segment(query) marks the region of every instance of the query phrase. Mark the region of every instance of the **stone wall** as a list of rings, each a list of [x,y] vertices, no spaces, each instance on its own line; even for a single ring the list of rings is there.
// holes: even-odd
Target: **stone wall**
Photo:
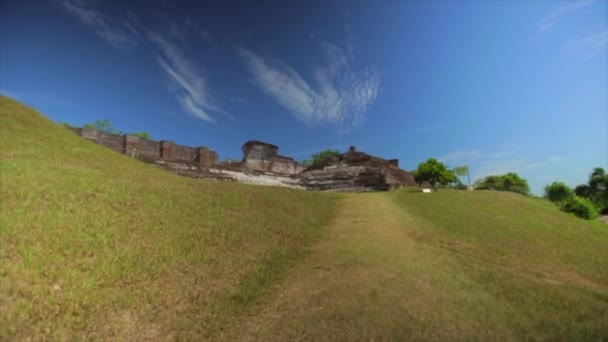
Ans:
[[[92,141],[116,151],[147,162],[156,162],[163,161],[179,163],[204,165],[209,166],[218,163],[218,154],[206,147],[199,147],[195,148],[176,144],[171,141],[164,140],[162,141],[144,140],[135,135],[130,134],[122,135],[112,134],[99,131],[93,128],[70,128],[74,133],[78,134],[82,137]]]
[[[257,141],[249,141],[243,145],[243,163],[219,163],[217,153],[205,146],[193,147],[179,145],[167,140],[160,141],[144,140],[135,135],[121,135],[111,134],[85,127],[69,129],[84,138],[134,158],[161,166],[181,175],[198,178],[240,181],[244,179],[251,183],[255,183],[257,178],[272,178],[272,184],[307,189],[327,191],[379,191],[408,186],[416,186],[412,174],[399,168],[397,159],[388,160],[357,151],[353,145],[345,154],[328,158],[322,162],[308,168],[289,157],[278,155],[278,146]]]
[[[252,171],[276,173],[277,174],[296,175],[305,170],[304,166],[298,163],[289,157],[278,155],[278,146],[258,141],[248,141],[242,146],[243,154],[243,165],[248,169]]]
[[[416,185],[412,174],[399,168],[397,159],[388,160],[357,151],[355,147],[351,146],[348,152],[338,156],[329,157],[314,165],[298,175],[300,185],[310,189],[315,189],[325,191],[379,191]]]

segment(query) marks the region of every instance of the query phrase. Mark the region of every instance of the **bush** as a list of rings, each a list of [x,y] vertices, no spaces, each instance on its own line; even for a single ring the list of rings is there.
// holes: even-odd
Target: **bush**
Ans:
[[[521,178],[520,176],[515,173],[511,172],[503,175],[494,175],[488,176],[483,179],[476,182],[475,187],[477,189],[488,189],[500,191],[508,191],[522,194],[527,195],[529,194],[529,186],[526,179]]]
[[[588,184],[581,184],[574,189],[577,196],[586,198],[593,202],[597,209],[603,213],[608,213],[608,175],[603,168],[596,167],[589,176]]]
[[[593,203],[587,199],[577,196],[573,196],[565,201],[563,205],[562,210],[566,212],[572,213],[577,216],[589,220],[594,219],[598,217],[598,213]]]
[[[573,190],[565,184],[561,182],[553,182],[552,184],[548,185],[544,188],[545,193],[545,197],[554,203],[560,203],[574,196]]]
[[[140,139],[145,140],[151,140],[151,136],[148,132],[142,131],[140,132],[133,133],[133,135],[138,136]]]
[[[106,132],[106,133],[122,135],[123,133],[120,131],[116,130],[113,126],[112,122],[108,120],[96,120],[95,123],[89,123],[85,124],[85,127],[89,128],[93,128],[99,131]]]
[[[340,152],[337,150],[328,149],[323,151],[322,151],[312,155],[312,158],[303,161],[303,164],[308,167],[308,166],[319,165],[325,161],[327,159],[331,157],[336,157],[340,156]]]

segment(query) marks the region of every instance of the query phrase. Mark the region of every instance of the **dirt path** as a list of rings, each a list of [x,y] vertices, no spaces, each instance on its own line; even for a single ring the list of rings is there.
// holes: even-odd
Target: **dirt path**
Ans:
[[[346,195],[326,238],[314,248],[308,259],[296,266],[263,306],[246,317],[225,338],[229,340],[316,340],[398,340],[414,338],[438,338],[458,335],[458,331],[452,331],[449,321],[436,309],[440,303],[431,284],[431,280],[424,276],[426,269],[441,261],[428,259],[428,255],[421,255],[414,246],[415,230],[408,227],[406,214],[391,201],[387,194],[379,193]]]

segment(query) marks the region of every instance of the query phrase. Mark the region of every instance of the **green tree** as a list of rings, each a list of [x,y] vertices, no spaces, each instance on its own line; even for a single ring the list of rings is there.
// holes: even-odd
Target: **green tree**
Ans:
[[[576,187],[575,192],[578,196],[589,199],[596,207],[600,211],[604,213],[608,210],[608,175],[603,168],[596,167],[589,176],[588,184],[583,184]]]
[[[503,191],[509,191],[524,194],[529,194],[529,186],[526,180],[515,173],[508,173],[503,176]]]
[[[575,214],[577,216],[589,220],[597,218],[598,214],[597,210],[592,202],[588,199],[576,196],[573,196],[564,202],[562,209],[563,211]]]
[[[99,131],[100,131],[113,134],[121,134],[123,133],[119,131],[114,128],[112,123],[108,120],[107,119],[105,120],[96,120],[95,123],[89,123],[85,124],[85,127],[89,128],[93,128]]]
[[[549,185],[544,188],[545,193],[545,197],[554,203],[561,203],[570,198],[574,196],[574,193],[572,189],[562,182],[558,182],[556,181]]]
[[[133,135],[138,136],[140,139],[145,140],[150,140],[152,139],[151,135],[148,132],[142,131],[134,133],[133,134]]]
[[[444,164],[433,158],[429,158],[427,161],[419,164],[417,169],[413,173],[416,182],[420,185],[424,182],[428,182],[430,184],[436,189],[438,185],[446,185],[454,181],[455,177],[454,173],[447,168]]]
[[[312,155],[311,159],[304,160],[303,164],[306,166],[317,165],[321,164],[324,161],[328,158],[336,156],[340,156],[340,152],[337,150],[327,149],[325,150]]]
[[[529,186],[526,180],[522,178],[515,173],[510,172],[504,175],[492,175],[488,176],[481,180],[477,181],[475,187],[478,189],[489,189],[501,191],[507,191],[525,194],[529,194]]]
[[[581,184],[577,186],[576,186],[574,190],[575,194],[580,197],[587,198],[589,197],[590,191],[589,186],[586,184]]]

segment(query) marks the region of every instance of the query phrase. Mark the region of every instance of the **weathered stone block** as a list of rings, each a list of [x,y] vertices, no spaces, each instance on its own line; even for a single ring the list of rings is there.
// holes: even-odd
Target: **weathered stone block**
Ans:
[[[160,158],[166,160],[171,160],[172,158],[172,152],[174,143],[171,141],[164,140],[160,142]]]
[[[125,136],[124,134],[124,144],[125,154],[126,154],[131,157],[135,157],[137,155],[139,142],[140,142],[140,138],[138,136],[130,134],[126,134]]]
[[[214,151],[211,150],[207,147],[202,146],[204,147],[198,147],[196,150],[196,159],[197,163],[201,165],[210,166],[216,164],[218,161],[218,154]]]
[[[98,138],[97,134],[98,132],[96,129],[88,127],[83,127],[81,130],[81,137],[82,137],[89,140],[97,142]]]

